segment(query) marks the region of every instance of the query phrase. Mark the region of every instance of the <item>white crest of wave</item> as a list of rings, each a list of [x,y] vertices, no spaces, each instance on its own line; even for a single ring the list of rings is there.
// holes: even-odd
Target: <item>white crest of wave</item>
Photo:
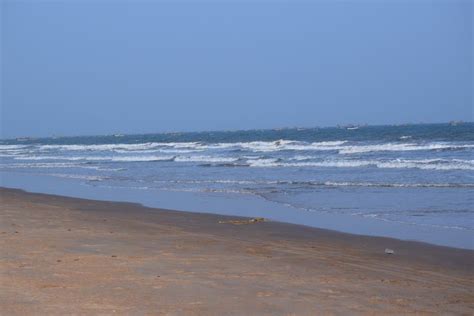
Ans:
[[[474,170],[474,165],[471,160],[451,160],[435,159],[413,160],[408,160],[399,159],[395,160],[382,162],[377,162],[376,166],[379,168],[414,168],[426,170]]]
[[[337,146],[341,146],[348,141],[334,141],[316,142],[310,143],[298,141],[290,140],[278,140],[276,141],[257,141],[247,142],[225,143],[220,143],[205,145],[203,147],[211,149],[226,149],[230,148],[241,149],[259,152],[268,152],[288,150],[302,151],[305,150],[334,150],[338,149]]]
[[[123,154],[128,154],[132,152],[134,153],[141,154],[161,153],[176,154],[192,153],[196,152],[200,152],[203,150],[201,149],[184,149],[179,148],[173,149],[160,148],[156,148],[154,149],[134,150],[130,150],[116,149],[112,150],[116,153]]]
[[[318,162],[284,162],[273,159],[260,159],[256,160],[248,161],[250,167],[323,167],[346,168],[368,167],[370,166],[380,168],[392,169],[394,168],[399,169],[412,168],[428,170],[474,170],[474,164],[472,160],[450,160],[436,159],[414,160],[406,160],[400,159],[384,161],[372,160],[330,160]]]
[[[108,179],[108,177],[101,176],[87,175],[67,174],[62,174],[52,173],[51,176],[63,178],[77,179],[91,181],[100,181]]]
[[[359,144],[357,142],[350,144],[346,140],[337,141],[307,142],[288,140],[279,140],[275,141],[261,141],[226,143],[215,143],[207,144],[196,142],[152,142],[132,144],[81,144],[61,145],[57,144],[49,145],[0,145],[0,151],[4,154],[22,154],[22,151],[29,152],[58,150],[63,151],[82,151],[86,152],[101,151],[112,151],[123,154],[133,152],[144,154],[157,152],[175,154],[189,153],[198,151],[213,150],[223,150],[240,149],[248,151],[259,152],[300,151],[335,151],[341,154],[354,154],[385,151],[419,151],[452,149],[457,150],[461,149],[474,148],[474,144],[460,144],[445,142],[435,142],[422,144],[409,142],[403,143]]]
[[[274,142],[255,142],[244,144],[241,147],[257,151],[271,151],[292,150],[297,151],[320,150],[337,150],[339,146],[343,145],[346,141],[320,142],[306,143],[302,142],[290,141],[278,141]]]
[[[148,162],[155,161],[169,161],[173,160],[176,156],[121,156],[118,156],[114,157],[109,157],[111,161],[120,162],[145,162],[150,161]]]
[[[277,167],[282,165],[282,164],[277,162],[278,160],[279,159],[271,158],[262,158],[264,159],[250,160],[248,162],[250,167]]]
[[[104,161],[127,162],[135,162],[158,161],[162,161],[173,160],[176,156],[166,156],[146,155],[141,156],[23,156],[15,157],[15,160],[54,160],[77,161]]]
[[[474,145],[468,144],[438,143],[416,144],[418,143],[389,143],[366,145],[361,145],[357,144],[351,145],[347,145],[348,141],[335,141],[315,142],[311,143],[288,140],[280,140],[276,141],[259,141],[249,142],[227,143],[221,143],[206,145],[201,145],[201,148],[212,149],[230,149],[228,148],[242,149],[257,152],[294,151],[337,151],[341,154],[351,154],[386,151],[424,151],[431,150],[458,149],[474,148]]]
[[[0,145],[0,150],[3,151],[8,151],[12,150],[23,149],[29,146],[25,145]]]
[[[443,142],[421,144],[415,143],[393,143],[371,144],[367,145],[354,143],[349,145],[346,140],[339,141],[305,142],[290,140],[279,140],[275,141],[259,141],[245,142],[205,144],[197,142],[153,142],[133,144],[100,144],[80,145],[76,144],[66,145],[0,145],[0,151],[7,153],[15,153],[14,150],[33,150],[48,151],[52,150],[71,151],[114,151],[118,153],[127,153],[131,152],[144,153],[160,152],[165,153],[175,153],[177,154],[216,149],[240,149],[249,151],[260,152],[297,151],[336,151],[341,154],[353,154],[386,151],[417,151],[474,148],[473,144],[459,144]]]
[[[149,143],[125,144],[103,144],[79,145],[75,144],[71,145],[42,145],[38,147],[41,150],[56,150],[79,151],[108,151],[117,150],[130,151],[145,150],[161,148],[193,148],[200,145],[196,142],[172,142],[168,143],[158,142],[147,142]]]
[[[460,187],[464,187],[469,188],[474,187],[474,183],[461,183],[463,184],[455,183],[396,183],[383,183],[361,182],[337,182],[327,181],[323,183],[326,186],[339,186],[344,187],[348,186],[363,187],[386,187],[403,188],[407,187],[408,188],[439,188]]]
[[[365,145],[345,146],[339,149],[339,153],[344,154],[351,154],[372,152],[387,151],[421,151],[432,150],[455,149],[459,149],[474,148],[474,145],[467,145],[469,144],[459,145],[447,143],[432,143],[426,144],[404,143],[385,143],[387,144]]]
[[[300,161],[309,160],[317,158],[318,157],[311,156],[297,155],[295,156],[290,158],[290,160]]]
[[[14,168],[12,169],[21,168],[76,168],[93,169],[97,170],[102,168],[95,166],[90,166],[81,164],[73,163],[64,163],[52,162],[50,163],[20,163],[4,165],[0,165],[1,168]]]
[[[238,158],[225,157],[211,156],[199,155],[195,155],[197,156],[179,156],[175,158],[176,163],[177,162],[199,162],[220,163],[225,163],[234,162],[238,160]]]

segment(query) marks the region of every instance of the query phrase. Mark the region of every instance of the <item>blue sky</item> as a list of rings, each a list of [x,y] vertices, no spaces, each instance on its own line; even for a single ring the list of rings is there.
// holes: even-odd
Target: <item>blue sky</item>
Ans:
[[[263,128],[294,126],[324,126],[349,123],[382,124],[408,122],[432,122],[473,119],[473,6],[471,1],[374,1],[195,1],[191,2],[177,1],[2,1],[1,32],[2,75],[1,98],[1,137],[96,134]]]

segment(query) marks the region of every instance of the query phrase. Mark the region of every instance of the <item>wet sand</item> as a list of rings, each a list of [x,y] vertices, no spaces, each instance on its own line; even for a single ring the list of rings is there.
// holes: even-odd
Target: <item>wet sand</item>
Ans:
[[[125,314],[142,315],[297,315],[334,314],[457,314],[472,315],[474,311],[474,251],[451,248],[385,238],[359,236],[295,225],[264,221],[250,222],[242,218],[154,209],[135,204],[97,201],[30,193],[11,189],[0,189],[0,253],[0,311],[2,315]],[[385,247],[396,251],[393,255],[384,254]]]

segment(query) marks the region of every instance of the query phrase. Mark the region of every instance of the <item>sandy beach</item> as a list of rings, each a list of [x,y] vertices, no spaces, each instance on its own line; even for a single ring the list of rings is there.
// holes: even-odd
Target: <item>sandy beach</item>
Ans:
[[[2,315],[122,314],[145,315],[287,315],[344,314],[447,314],[470,315],[474,314],[473,275],[474,251],[443,247],[385,238],[358,236],[301,226],[265,221],[252,221],[242,218],[154,209],[135,204],[97,201],[30,193],[11,189],[0,189],[1,222],[0,307]],[[395,255],[384,254],[386,248],[394,249]]]

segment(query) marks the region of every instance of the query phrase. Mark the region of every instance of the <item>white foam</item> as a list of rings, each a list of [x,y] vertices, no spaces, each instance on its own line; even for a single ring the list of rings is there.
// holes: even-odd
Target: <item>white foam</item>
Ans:
[[[127,156],[119,157],[121,156],[117,156],[115,157],[110,157],[111,162],[112,161],[119,162],[143,162],[162,161],[171,161],[175,159],[175,156]]]
[[[295,156],[290,158],[290,160],[301,161],[315,159],[318,157],[311,156],[297,155]]]
[[[474,148],[473,144],[457,144],[445,142],[436,142],[423,144],[411,143],[389,143],[365,145],[360,145],[356,143],[348,144],[346,140],[335,141],[312,142],[312,143],[290,140],[278,140],[276,141],[260,141],[228,143],[217,143],[205,144],[197,142],[152,142],[133,144],[105,144],[79,145],[75,144],[69,145],[0,145],[0,151],[24,150],[27,146],[29,150],[52,151],[50,150],[73,151],[114,151],[120,153],[136,152],[145,153],[151,153],[155,151],[166,153],[174,153],[178,154],[182,153],[218,149],[216,150],[238,149],[256,152],[300,151],[336,151],[342,154],[353,154],[384,151],[412,151],[441,150],[452,149],[457,150],[470,148]]]
[[[402,188],[457,188],[461,187],[466,188],[474,188],[474,183],[388,183],[366,182],[356,182],[344,181],[340,182],[334,181],[327,181],[323,182],[315,180],[302,181],[286,180],[241,180],[219,179],[213,180],[155,180],[154,183],[159,183],[194,184],[202,185],[215,184],[225,184],[248,185],[295,185],[302,186],[306,185],[311,186],[321,186],[344,187],[379,187]]]
[[[13,158],[16,160],[39,161],[44,160],[56,160],[75,161],[85,160],[90,161],[105,161],[110,160],[109,158],[105,157],[83,156],[31,156],[24,155],[20,156],[17,156]]]
[[[194,156],[180,156],[176,157],[175,161],[178,162],[200,162],[219,163],[224,163],[235,162],[239,159],[237,158],[225,157],[213,156],[198,155]]]
[[[384,187],[405,188],[448,188],[457,187],[474,188],[474,183],[381,183],[359,182],[335,182],[327,181],[322,184],[328,186],[340,186],[344,187],[348,186],[363,187]],[[317,185],[318,183],[314,183]]]
[[[288,162],[282,162],[275,159],[260,159],[253,161],[249,161],[249,165],[252,167],[336,167],[340,168],[368,166],[374,163],[370,161],[348,161],[340,160],[317,162],[294,162],[296,163]]]
[[[132,152],[138,154],[162,153],[181,154],[199,152],[203,151],[203,149],[183,149],[179,148],[173,149],[167,149],[158,148],[154,149],[140,150],[136,150],[130,151],[132,150],[114,149],[113,151],[120,154],[128,154]]]
[[[269,159],[264,158],[262,159],[252,160],[246,161],[248,162],[250,167],[275,167],[282,166],[282,164],[277,162],[278,160],[279,159],[271,158],[267,158]]]
[[[257,152],[269,152],[290,150],[291,151],[337,151],[341,154],[351,154],[386,151],[416,151],[445,150],[450,149],[457,150],[470,148],[474,148],[474,145],[468,144],[458,144],[443,142],[437,142],[424,144],[410,143],[389,143],[366,145],[348,145],[348,141],[337,141],[315,142],[311,143],[288,140],[270,141],[265,141],[226,143],[221,143],[206,145],[200,145],[202,149],[230,149],[228,148],[242,149]]]
[[[157,183],[167,183],[188,184],[213,184],[217,183],[222,184],[237,184],[242,185],[263,184],[275,184],[279,182],[275,181],[265,181],[243,180],[239,180],[221,179],[217,179],[215,180],[155,180],[152,182]]]
[[[461,145],[445,143],[431,143],[422,145],[418,144],[410,143],[384,143],[386,144],[368,145],[345,146],[339,149],[339,153],[344,154],[352,154],[372,152],[389,151],[425,151],[434,150],[461,149],[474,148],[474,145],[469,145],[465,144]]]
[[[23,155],[31,151],[27,150],[24,150],[24,149],[22,150],[6,150],[0,151],[1,154],[0,155],[4,157],[14,157],[18,155]]]
[[[56,150],[79,151],[110,151],[115,150],[134,151],[156,149],[161,147],[182,148],[193,148],[200,145],[196,142],[176,142],[172,143],[154,142],[147,142],[149,143],[125,144],[109,144],[77,145],[40,145],[38,148],[41,150]]]
[[[58,174],[52,173],[54,174],[50,174],[51,176],[63,178],[77,179],[91,181],[101,181],[109,178],[107,177],[100,176],[86,175],[66,174]]]
[[[348,141],[337,141],[317,142],[309,143],[297,141],[289,140],[279,140],[277,141],[260,141],[248,142],[226,143],[220,143],[207,146],[213,148],[235,148],[248,150],[258,152],[268,152],[290,150],[297,151],[320,150],[337,150],[339,145],[340,146]]]
[[[4,165],[0,165],[0,168],[15,168],[13,169],[20,168],[76,168],[93,169],[98,170],[102,168],[95,166],[84,165],[73,163],[59,163],[55,162],[53,163],[20,163]]]
[[[286,150],[311,150],[311,148],[334,146],[340,145],[346,142],[344,141],[325,142],[309,143],[304,142],[289,140],[279,140],[275,141],[258,141],[246,142],[224,143],[198,144],[195,149],[240,149],[259,152],[266,152]]]
[[[7,151],[11,150],[22,149],[28,147],[28,145],[0,145],[0,150],[2,151],[6,150]]]
[[[426,162],[421,160],[415,161],[417,160],[398,160],[383,162],[377,162],[376,166],[379,168],[393,168],[397,169],[404,168],[415,168],[425,170],[474,170],[474,165],[468,162],[461,162],[457,161],[432,164],[433,159],[429,159]]]
[[[15,160],[54,160],[77,161],[103,161],[126,162],[135,162],[158,161],[164,161],[173,160],[176,156],[167,156],[145,155],[135,155],[133,156],[21,156],[15,157]]]
[[[260,160],[248,161],[248,162],[251,167],[323,167],[346,168],[351,168],[366,167],[370,166],[380,168],[394,168],[398,169],[413,168],[428,170],[474,170],[474,163],[470,160],[458,160],[454,161],[437,159],[415,160],[404,160],[400,159],[384,161],[372,160],[330,160],[318,162],[297,162],[295,163],[278,161],[274,159],[258,159]]]

